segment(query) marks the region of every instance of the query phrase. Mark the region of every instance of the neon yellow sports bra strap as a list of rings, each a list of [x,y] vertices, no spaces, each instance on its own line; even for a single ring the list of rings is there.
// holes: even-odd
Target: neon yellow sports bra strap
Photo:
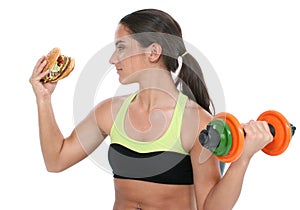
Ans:
[[[124,134],[125,134],[124,125],[125,119],[126,114],[129,106],[134,97],[136,96],[138,92],[135,92],[125,99],[118,112],[114,122],[114,126],[117,127],[118,130]],[[127,135],[123,135],[125,136]]]
[[[111,143],[117,143],[135,151],[144,153],[148,152],[161,151],[172,151],[184,154],[188,154],[183,148],[181,143],[180,134],[182,122],[183,115],[185,108],[187,97],[180,92],[179,93],[178,98],[172,119],[168,128],[164,135],[158,139],[153,141],[147,142],[143,142],[132,139],[128,137],[125,131],[124,127],[125,118],[129,105],[133,99],[138,93],[134,93],[127,98],[126,98],[121,107],[116,117],[110,133],[111,139]]]
[[[179,93],[177,103],[175,108],[172,120],[169,126],[168,132],[166,134],[166,141],[171,141],[173,138],[173,143],[169,143],[173,145],[173,150],[174,150],[183,154],[188,154],[183,148],[181,141],[181,137],[180,135],[181,133],[182,121],[185,108],[188,97],[180,92]]]

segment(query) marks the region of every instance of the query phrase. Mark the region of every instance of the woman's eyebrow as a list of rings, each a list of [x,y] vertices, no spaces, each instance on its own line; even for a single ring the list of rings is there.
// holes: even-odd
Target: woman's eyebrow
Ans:
[[[121,43],[125,43],[124,42],[123,40],[118,40],[117,42],[116,40],[115,46],[116,46]]]

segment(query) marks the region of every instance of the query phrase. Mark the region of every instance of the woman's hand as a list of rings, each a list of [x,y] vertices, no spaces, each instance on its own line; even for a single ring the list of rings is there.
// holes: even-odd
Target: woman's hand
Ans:
[[[262,149],[273,140],[273,137],[269,129],[268,123],[264,121],[254,121],[252,120],[245,124],[242,124],[245,132],[246,133],[245,140],[245,144],[242,156],[250,159],[255,153]]]
[[[29,80],[32,86],[37,99],[37,100],[41,99],[50,98],[56,86],[57,82],[53,83],[50,82],[43,84],[40,80],[48,74],[49,74],[49,70],[42,72],[43,68],[46,66],[47,62],[47,61],[45,56],[42,56],[37,62],[35,66],[32,74]]]

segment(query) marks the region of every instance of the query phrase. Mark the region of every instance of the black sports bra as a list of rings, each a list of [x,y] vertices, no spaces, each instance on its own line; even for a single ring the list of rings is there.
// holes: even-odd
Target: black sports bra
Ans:
[[[157,139],[150,142],[143,142],[132,139],[126,135],[124,125],[125,117],[130,103],[136,95],[136,93],[133,94],[126,99],[122,105],[116,117],[110,133],[111,142],[108,155],[109,155],[109,162],[113,170],[114,178],[130,179],[146,181],[165,184],[188,185],[193,184],[193,172],[189,153],[184,150],[181,143],[180,135],[182,119],[187,99],[188,97],[179,92],[178,98],[172,119],[168,128],[164,135]]]

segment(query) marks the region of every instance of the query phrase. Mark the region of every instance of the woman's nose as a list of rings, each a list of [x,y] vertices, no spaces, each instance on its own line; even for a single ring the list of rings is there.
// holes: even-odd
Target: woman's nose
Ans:
[[[110,58],[109,61],[110,64],[116,64],[117,63],[117,59],[116,52],[113,52],[113,53]]]

